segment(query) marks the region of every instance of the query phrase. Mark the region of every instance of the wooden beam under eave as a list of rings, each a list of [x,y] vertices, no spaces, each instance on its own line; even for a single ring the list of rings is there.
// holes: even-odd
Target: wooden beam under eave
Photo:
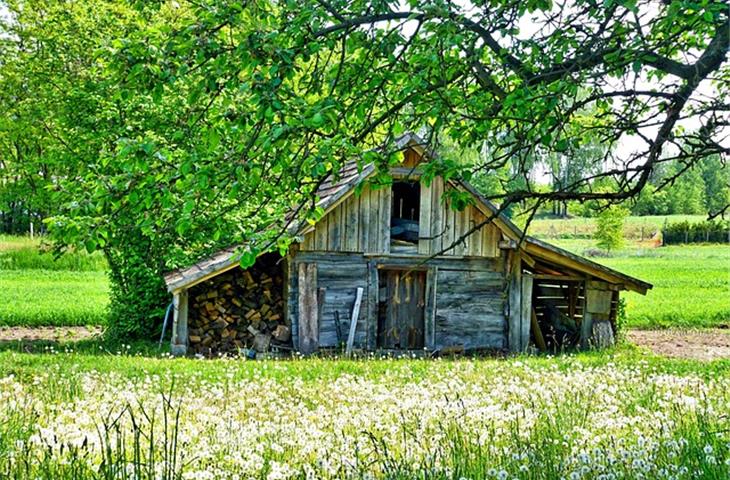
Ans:
[[[176,356],[183,356],[187,354],[188,340],[188,290],[182,290],[174,294],[173,301],[173,305],[174,311],[171,344],[171,353]]]
[[[523,262],[529,266],[530,268],[534,268],[536,264],[536,262],[531,256],[524,252],[521,252],[521,257]]]

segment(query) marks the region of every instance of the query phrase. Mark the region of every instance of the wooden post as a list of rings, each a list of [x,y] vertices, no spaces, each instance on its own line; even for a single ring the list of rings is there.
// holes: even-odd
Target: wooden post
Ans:
[[[173,301],[174,314],[173,321],[173,328],[171,342],[171,354],[178,356],[186,355],[188,342],[188,290],[182,290],[174,294]]]
[[[307,355],[314,352],[318,349],[319,339],[319,325],[317,301],[317,264],[299,263],[298,294],[298,310],[299,350],[302,354]]]
[[[521,315],[522,304],[521,299],[522,276],[521,267],[521,261],[519,252],[512,249],[509,253],[508,316],[508,346],[510,351],[514,353],[521,352],[523,342],[522,338]]]
[[[363,294],[364,289],[362,287],[358,287],[357,290],[355,304],[354,303],[350,324],[349,331],[346,348],[346,355],[349,356],[351,355],[353,349],[356,330]]]
[[[532,276],[528,275],[523,275],[521,279],[521,290],[520,294],[521,298],[520,325],[520,351],[522,352],[526,351],[529,345],[531,325],[532,298],[533,280]]]

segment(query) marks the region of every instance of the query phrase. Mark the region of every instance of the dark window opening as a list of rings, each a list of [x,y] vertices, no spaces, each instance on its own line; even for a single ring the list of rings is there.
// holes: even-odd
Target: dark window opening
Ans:
[[[391,239],[411,243],[417,243],[419,235],[420,193],[420,184],[416,182],[394,182],[392,188],[391,229]]]

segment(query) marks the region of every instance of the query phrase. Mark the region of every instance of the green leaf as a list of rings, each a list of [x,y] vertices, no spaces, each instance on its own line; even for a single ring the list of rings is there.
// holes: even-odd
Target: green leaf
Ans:
[[[221,139],[220,135],[215,128],[212,128],[207,131],[207,146],[209,152],[213,152],[219,146]]]
[[[97,242],[93,239],[89,238],[90,239],[85,240],[84,244],[86,249],[88,253],[92,253],[96,250],[97,246]]]

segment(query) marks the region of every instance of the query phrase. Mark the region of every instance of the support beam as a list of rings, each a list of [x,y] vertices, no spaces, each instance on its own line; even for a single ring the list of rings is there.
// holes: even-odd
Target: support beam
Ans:
[[[299,268],[298,287],[299,291],[298,306],[298,327],[299,350],[301,354],[308,355],[316,352],[319,346],[319,324],[317,298],[317,265],[313,263],[300,263]]]
[[[171,354],[178,356],[182,356],[187,354],[188,338],[188,289],[175,292],[173,299],[173,306],[174,310],[173,325],[171,344]]]
[[[520,307],[520,352],[525,352],[529,346],[531,326],[532,324],[532,300],[533,280],[532,276],[523,274],[521,278]]]
[[[508,261],[509,265],[508,302],[508,347],[510,352],[519,353],[525,351],[529,337],[529,322],[525,331],[522,325],[522,269],[521,260],[519,252],[513,250],[509,252],[509,257]],[[524,339],[524,332],[527,331],[527,339]]]

